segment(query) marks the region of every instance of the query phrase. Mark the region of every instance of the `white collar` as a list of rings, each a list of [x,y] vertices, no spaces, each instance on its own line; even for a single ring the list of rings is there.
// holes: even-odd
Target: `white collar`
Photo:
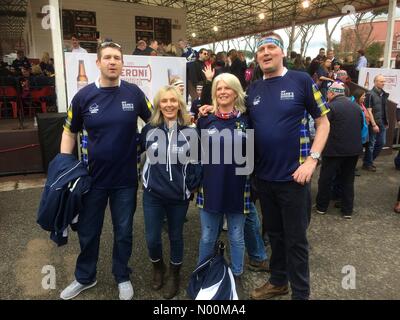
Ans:
[[[100,89],[101,88],[100,85],[100,77],[98,77],[95,82],[96,87]],[[118,88],[119,87],[121,86],[121,79],[119,78]]]
[[[285,76],[288,71],[289,70],[285,67],[283,67],[283,70],[281,75],[279,76],[281,77]],[[263,77],[264,81],[265,79],[269,79],[270,78],[266,78],[264,74]]]

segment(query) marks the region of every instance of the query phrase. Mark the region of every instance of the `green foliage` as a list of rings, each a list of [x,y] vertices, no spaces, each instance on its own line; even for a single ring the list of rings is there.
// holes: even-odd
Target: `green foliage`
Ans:
[[[383,55],[384,53],[384,43],[374,42],[369,46],[365,49],[366,56],[370,65],[376,65],[379,60]]]

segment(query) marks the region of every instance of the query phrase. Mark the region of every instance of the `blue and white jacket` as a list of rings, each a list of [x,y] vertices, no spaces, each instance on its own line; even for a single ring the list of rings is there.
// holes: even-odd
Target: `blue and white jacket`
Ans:
[[[175,126],[168,130],[164,124],[157,127],[147,124],[143,129],[141,133],[141,141],[142,151],[146,151],[146,159],[143,170],[142,179],[145,192],[150,192],[161,199],[184,201],[189,199],[192,193],[199,185],[201,181],[201,166],[198,160],[197,151],[198,153],[199,141],[197,131],[193,128],[182,126]]]
[[[40,205],[38,210],[37,223],[45,230],[51,232],[50,238],[60,246],[67,243],[68,230],[68,226],[71,225],[72,229],[75,229],[73,225],[77,222],[79,213],[82,208],[82,201],[83,195],[89,191],[91,186],[91,178],[84,164],[73,155],[60,153],[49,164],[47,180],[42,195]]]

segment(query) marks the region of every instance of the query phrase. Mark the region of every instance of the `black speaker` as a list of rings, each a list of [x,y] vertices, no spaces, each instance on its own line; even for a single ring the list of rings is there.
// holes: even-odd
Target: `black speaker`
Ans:
[[[60,151],[60,146],[63,129],[63,127],[67,113],[37,113],[37,118],[39,141],[41,148],[42,154],[43,168],[47,174],[48,166],[52,160]]]

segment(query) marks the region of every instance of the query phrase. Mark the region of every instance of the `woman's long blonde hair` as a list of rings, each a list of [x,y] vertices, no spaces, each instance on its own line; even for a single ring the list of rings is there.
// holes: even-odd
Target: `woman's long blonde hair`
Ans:
[[[158,126],[164,123],[164,118],[161,112],[160,107],[160,103],[163,96],[168,92],[172,92],[178,101],[179,107],[177,117],[177,121],[179,125],[183,126],[187,126],[191,124],[190,117],[186,109],[186,104],[184,101],[182,96],[177,90],[174,86],[165,86],[160,88],[154,98],[154,109],[151,117],[150,122],[152,126]]]
[[[227,84],[227,86],[233,90],[237,94],[237,98],[235,99],[234,106],[236,110],[240,111],[242,114],[246,112],[245,101],[245,93],[238,78],[234,75],[229,73],[222,73],[215,78],[212,85],[212,96],[213,110],[210,112],[215,113],[218,108],[216,93],[218,82],[223,81]]]
[[[47,64],[49,64],[50,58],[50,56],[48,52],[43,52],[42,59],[41,57],[41,62],[43,62]]]

